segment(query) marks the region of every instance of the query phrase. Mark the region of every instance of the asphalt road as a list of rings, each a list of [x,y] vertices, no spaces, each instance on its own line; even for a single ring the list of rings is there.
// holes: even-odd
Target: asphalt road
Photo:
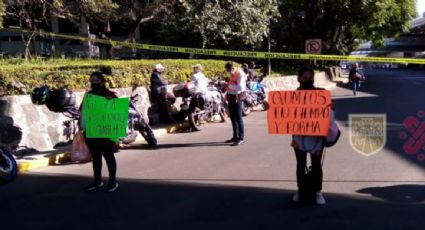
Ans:
[[[12,229],[316,229],[425,229],[425,219],[423,215],[425,208],[425,161],[421,161],[422,150],[415,154],[406,154],[403,149],[406,141],[400,138],[400,133],[407,130],[402,124],[405,118],[425,109],[425,72],[408,70],[368,70],[367,80],[356,97],[352,96],[352,91],[344,86],[333,89],[333,100],[336,106],[336,116],[343,134],[337,145],[327,150],[324,166],[324,193],[328,205],[321,207],[316,206],[300,207],[290,201],[296,188],[295,175],[295,157],[290,146],[290,137],[267,135],[266,112],[253,112],[244,120],[246,125],[246,143],[236,148],[222,142],[231,136],[231,122],[210,124],[199,132],[170,134],[159,140],[159,149],[151,150],[144,145],[132,147],[117,153],[119,188],[115,193],[109,194],[103,192],[85,193],[83,189],[91,180],[91,164],[58,166],[44,168],[22,175],[13,183],[0,187],[0,225]],[[387,142],[382,150],[371,156],[365,156],[357,152],[351,147],[349,139],[348,114],[377,113],[387,115]]]

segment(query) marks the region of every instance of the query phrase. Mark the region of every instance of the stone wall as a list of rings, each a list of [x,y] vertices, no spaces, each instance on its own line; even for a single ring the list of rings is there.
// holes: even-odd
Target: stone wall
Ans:
[[[39,151],[46,151],[51,150],[57,144],[61,142],[68,142],[67,138],[64,132],[65,128],[63,121],[72,120],[61,113],[55,113],[48,110],[46,106],[42,105],[36,105],[32,104],[29,94],[23,96],[10,96],[0,98],[0,119],[5,125],[9,126],[14,125],[19,127],[23,133],[22,138],[19,145],[36,149]],[[151,105],[149,99],[148,92],[145,87],[140,87],[133,91],[141,96],[141,100],[136,104],[136,108],[146,116]],[[129,87],[128,89],[120,89],[114,90],[119,97],[130,96],[132,91]],[[84,93],[82,92],[76,92],[77,102],[77,106],[81,103]]]
[[[297,76],[293,75],[291,76],[287,76],[275,78],[265,78],[264,81],[263,81],[266,87],[266,91],[281,90],[294,90],[298,88],[299,84],[297,80]],[[317,87],[326,88],[333,84],[331,83],[329,78],[327,74],[325,72],[315,73],[315,86]]]

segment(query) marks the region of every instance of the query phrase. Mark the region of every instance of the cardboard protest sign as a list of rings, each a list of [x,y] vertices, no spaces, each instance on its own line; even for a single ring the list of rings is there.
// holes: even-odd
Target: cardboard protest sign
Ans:
[[[330,91],[324,90],[298,90],[294,91],[273,91],[269,92],[269,99],[270,107],[268,110],[268,128],[269,134],[287,134],[313,136],[326,136],[328,133],[331,117],[331,95]]]
[[[118,141],[119,137],[125,137],[126,135],[127,123],[129,107],[129,98],[124,98],[106,99],[106,98],[90,94],[86,94],[83,100],[83,115],[85,119],[86,125],[86,134],[87,138],[108,138],[114,141]]]

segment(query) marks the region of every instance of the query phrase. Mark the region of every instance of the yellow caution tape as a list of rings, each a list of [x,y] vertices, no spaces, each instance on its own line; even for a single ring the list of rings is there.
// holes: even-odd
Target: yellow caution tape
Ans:
[[[189,48],[169,46],[153,45],[119,41],[104,39],[100,39],[77,36],[52,33],[52,32],[33,31],[20,29],[4,28],[2,30],[23,33],[35,33],[56,38],[76,40],[88,42],[92,42],[102,44],[108,44],[108,45],[147,50],[180,53],[186,53],[202,55],[236,57],[243,57],[257,59],[267,59],[265,58],[275,59],[310,60],[336,61],[359,62],[391,63],[408,64],[406,63],[415,64],[425,64],[425,59],[415,58],[396,58],[374,57],[347,56],[337,55],[326,55],[304,54],[288,53],[266,52],[241,51],[229,50],[204,49],[194,48]]]

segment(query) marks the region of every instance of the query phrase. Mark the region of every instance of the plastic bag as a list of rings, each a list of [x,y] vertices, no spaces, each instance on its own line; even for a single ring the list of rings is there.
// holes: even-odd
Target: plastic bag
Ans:
[[[74,163],[83,163],[91,161],[92,157],[88,147],[86,143],[85,138],[82,131],[79,131],[74,137],[72,145],[71,160]]]

